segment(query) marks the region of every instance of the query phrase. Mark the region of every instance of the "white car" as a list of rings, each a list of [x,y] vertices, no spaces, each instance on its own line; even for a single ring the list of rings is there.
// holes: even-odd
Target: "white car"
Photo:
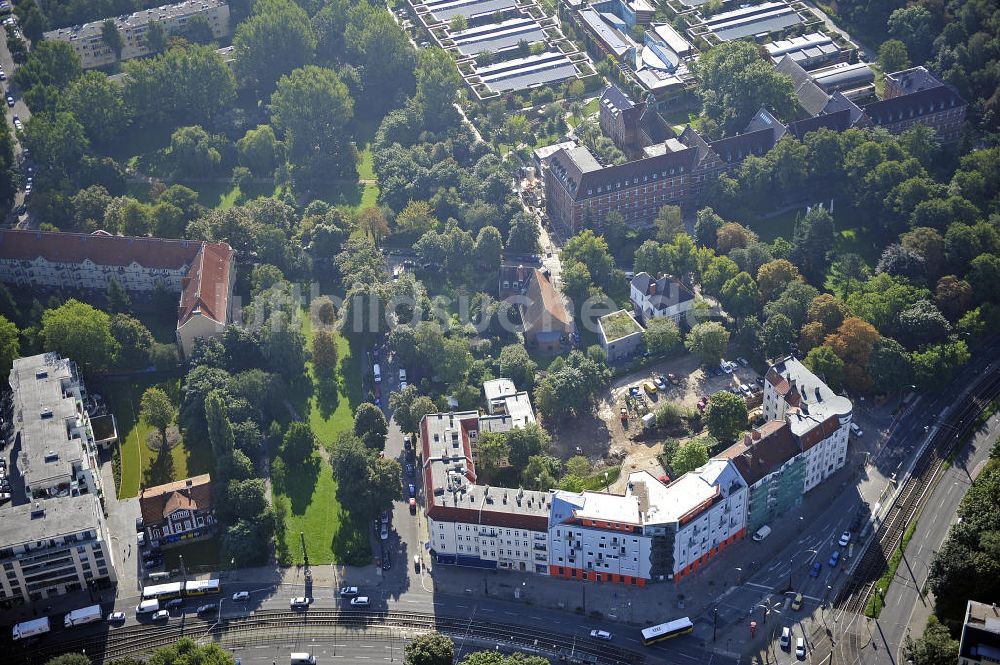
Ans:
[[[245,591],[241,591],[233,594],[232,599],[234,602],[245,601],[249,600],[249,592]]]
[[[344,587],[340,588],[339,595],[344,598],[354,597],[358,596],[359,592],[358,587],[354,586]]]
[[[388,539],[388,529],[386,524],[382,524],[380,532],[380,539],[384,541]]]
[[[399,380],[401,384],[405,384],[407,380],[407,376],[406,371],[404,368],[400,368],[399,371]]]
[[[806,654],[806,650],[805,645],[804,638],[800,637],[796,639],[795,656],[800,659],[804,659]]]
[[[307,608],[310,604],[310,599],[306,597],[296,597],[291,599],[290,603],[290,607],[293,609]]]
[[[126,619],[126,613],[123,611],[117,611],[109,614],[107,618],[107,623],[124,623]]]
[[[849,545],[852,535],[850,531],[846,531],[842,533],[842,534],[838,542],[841,547],[845,547]]]
[[[166,610],[159,610],[152,615],[152,621],[164,621],[169,620],[169,612]]]
[[[613,634],[607,631],[595,629],[590,631],[590,637],[596,639],[607,641],[611,641],[613,638]]]
[[[367,606],[370,604],[369,597],[365,596],[360,596],[351,599],[350,604],[352,606]]]
[[[140,547],[144,546],[145,542],[145,536],[144,532],[140,532],[138,533],[137,534],[137,543],[139,547]]]

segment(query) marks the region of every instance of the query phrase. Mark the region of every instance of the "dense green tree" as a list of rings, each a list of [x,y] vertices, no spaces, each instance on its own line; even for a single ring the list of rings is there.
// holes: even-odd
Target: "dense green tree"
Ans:
[[[876,272],[904,278],[914,283],[921,283],[925,281],[927,273],[924,257],[915,250],[905,248],[898,244],[890,244],[883,252],[876,266]]]
[[[47,660],[45,665],[91,665],[91,661],[85,654],[79,653],[66,653],[53,657]]]
[[[1000,284],[1000,255],[985,253],[974,258],[970,264],[967,279],[972,289],[974,297],[978,302],[995,301],[1000,300],[999,290],[997,285]]]
[[[462,81],[453,59],[445,50],[434,47],[421,49],[417,58],[416,71],[416,92],[414,103],[421,113],[424,127],[432,131],[442,130],[454,122],[458,114],[454,106]]]
[[[118,351],[118,345],[111,333],[109,315],[75,299],[71,299],[58,308],[46,310],[42,316],[41,338],[44,343],[46,350],[57,351],[64,357],[73,359],[85,372],[107,369]]]
[[[866,392],[871,387],[873,379],[869,373],[870,356],[875,344],[880,340],[879,332],[870,324],[863,320],[856,317],[847,317],[837,330],[826,337],[825,344],[831,348],[844,362],[844,376],[846,385],[856,390]]]
[[[511,221],[510,228],[505,249],[511,252],[533,253],[538,251],[540,231],[537,220],[526,212],[521,211],[515,214]]]
[[[55,40],[45,40],[34,45],[27,61],[14,72],[12,80],[18,89],[27,91],[36,86],[49,85],[63,91],[69,83],[79,77],[82,73],[81,61],[69,41]]]
[[[816,288],[804,282],[796,280],[788,284],[777,299],[770,301],[764,308],[764,316],[769,317],[775,314],[783,314],[788,317],[794,327],[798,329],[805,323],[808,315],[809,305],[819,294]]]
[[[107,19],[102,23],[101,30],[101,40],[105,46],[107,46],[115,56],[115,60],[120,60],[124,44],[124,39],[114,19]]]
[[[280,77],[311,62],[316,48],[316,41],[308,15],[301,7],[291,0],[256,0],[251,16],[236,27],[232,42],[236,56],[234,71],[241,86],[249,88],[264,98],[272,91]]]
[[[725,353],[729,343],[729,333],[720,322],[709,321],[697,324],[690,330],[685,339],[685,345],[688,350],[698,356],[704,366],[710,367],[718,364]]]
[[[498,358],[500,376],[511,379],[520,390],[530,390],[534,385],[537,363],[531,359],[523,344],[512,344],[502,348]]]
[[[22,146],[35,155],[34,160],[40,184],[44,180],[48,182],[75,181],[80,175],[82,161],[89,151],[89,142],[82,126],[71,113],[59,112],[54,114],[33,115],[27,122],[21,137]]]
[[[20,357],[20,346],[19,331],[16,325],[4,316],[0,314],[0,373],[9,377],[13,361]]]
[[[153,386],[145,390],[140,401],[140,417],[160,433],[162,443],[166,445],[166,430],[174,420],[176,411],[173,403],[165,391],[159,387]]]
[[[758,340],[764,356],[768,358],[780,358],[787,354],[791,343],[796,339],[797,331],[789,317],[781,313],[775,313],[768,316],[764,321],[758,334]]]
[[[561,475],[561,465],[558,459],[550,455],[532,455],[521,474],[521,484],[524,488],[542,491],[548,491],[557,485],[556,477]]]
[[[104,73],[89,71],[71,82],[60,95],[58,109],[71,112],[84,129],[87,136],[92,142],[105,145],[120,135],[129,126],[130,116],[123,94],[122,85],[111,81]]]
[[[896,328],[898,338],[905,340],[910,348],[916,348],[934,342],[943,340],[951,332],[951,327],[948,321],[936,306],[928,300],[923,299],[917,301],[899,313]]]
[[[668,243],[673,241],[677,234],[686,233],[680,207],[675,205],[667,205],[660,208],[654,222],[657,240],[663,243]]]
[[[912,359],[915,381],[917,386],[923,390],[931,392],[939,391],[949,384],[971,357],[967,345],[964,340],[929,346],[919,351],[912,352]]]
[[[231,455],[235,445],[235,437],[232,426],[227,413],[227,395],[223,390],[215,389],[208,393],[205,399],[205,417],[209,439],[216,460],[220,460]]]
[[[168,46],[168,37],[163,22],[151,20],[147,22],[147,29],[143,37],[147,47],[152,54],[160,53],[166,50]]]
[[[314,333],[312,345],[312,358],[315,374],[321,382],[331,380],[335,375],[337,363],[337,346],[335,338],[329,331],[319,330]]]
[[[843,380],[844,362],[829,346],[821,345],[810,350],[803,361],[805,365],[835,392],[839,391]]]
[[[198,177],[207,177],[218,174],[223,160],[221,148],[224,138],[211,135],[200,126],[187,126],[176,129],[171,135],[170,146],[167,158],[176,175],[188,175]]]
[[[742,131],[753,115],[763,106],[785,118],[791,118],[794,114],[796,106],[792,84],[789,78],[778,73],[771,64],[763,59],[754,45],[743,41],[733,41],[719,44],[698,61],[696,71],[701,82],[699,89],[704,115],[715,123],[728,135]]]
[[[366,402],[359,405],[355,410],[353,428],[354,434],[360,438],[368,448],[378,451],[383,449],[388,431],[388,424],[384,415],[380,408],[373,404]]]
[[[905,348],[894,339],[882,336],[874,346],[869,358],[869,374],[874,377],[876,389],[886,392],[899,391],[911,385],[913,377],[910,357]]]
[[[277,88],[271,98],[271,112],[274,125],[283,132],[289,160],[305,180],[314,182],[321,178],[342,177],[355,174],[355,164],[348,145],[344,127],[352,119],[354,105],[347,88],[334,71],[310,65],[296,70],[278,80]]]
[[[372,453],[357,436],[350,432],[342,432],[333,443],[330,449],[330,460],[334,475],[337,481],[337,496],[342,504],[351,508],[365,508],[368,480],[368,470]]]
[[[454,658],[454,644],[450,638],[439,633],[432,633],[416,637],[407,643],[404,650],[404,665],[452,665]]]
[[[967,311],[972,300],[972,287],[967,281],[959,279],[953,275],[945,275],[938,280],[934,295],[934,302],[938,307],[949,319],[954,320]]]
[[[401,497],[402,471],[399,460],[381,456],[371,456],[369,459],[366,492],[370,507],[370,514],[378,514],[384,511],[391,511],[395,501],[399,501]]]
[[[696,469],[707,463],[709,459],[709,452],[705,443],[699,440],[693,440],[678,447],[672,458],[670,463],[675,475],[679,476]]]
[[[726,223],[711,207],[701,208],[697,213],[694,229],[694,235],[697,245],[714,249],[717,244],[717,236],[719,229]]]
[[[198,44],[209,44],[214,40],[214,36],[211,25],[205,15],[197,14],[190,17],[185,25],[179,30],[179,34],[190,42]]]
[[[614,261],[609,251],[607,243],[603,237],[595,235],[591,230],[587,229],[570,238],[564,245],[560,257],[564,264],[580,263],[586,266],[594,282],[599,286],[610,285],[611,271],[614,265]]]
[[[495,226],[485,226],[480,229],[475,241],[475,255],[478,266],[484,271],[493,273],[498,271],[501,263],[503,244],[502,236]]]
[[[891,13],[887,22],[887,29],[890,36],[906,44],[908,52],[917,63],[923,63],[930,57],[934,38],[939,34],[931,14],[924,6],[915,5],[910,7],[897,9]],[[886,70],[887,73],[899,70]]]
[[[210,392],[228,384],[231,375],[225,370],[205,364],[199,364],[189,371],[184,380],[181,391],[181,400],[179,422],[185,432],[185,436],[190,440],[207,437],[207,428],[205,420],[205,399]]]
[[[667,355],[678,349],[681,345],[681,335],[677,324],[670,318],[660,317],[649,321],[643,334],[644,343],[649,353],[659,356]]]
[[[210,121],[235,99],[236,84],[233,73],[215,50],[208,45],[173,46],[163,54],[149,58],[130,60],[122,65],[126,75],[123,96],[127,101],[135,122],[142,124],[170,123],[175,126],[185,124],[191,125]]]
[[[733,442],[747,427],[747,408],[745,400],[738,396],[726,391],[720,391],[710,397],[705,412],[705,422],[711,436],[722,442]]]
[[[314,451],[316,442],[314,434],[307,423],[299,422],[292,422],[285,434],[280,449],[280,454],[287,464],[294,465],[301,464],[307,461]]]
[[[778,259],[764,264],[759,268],[756,281],[762,298],[766,301],[770,301],[783,291],[790,282],[801,279],[798,269],[789,261],[784,259]]]
[[[47,27],[45,18],[35,0],[22,0],[14,6],[14,11],[24,35],[35,44],[42,40],[43,33]]]
[[[139,320],[126,314],[119,313],[112,317],[110,324],[110,333],[117,343],[119,348],[118,359],[124,366],[136,368],[146,366],[149,361],[149,354],[155,340],[146,326]]]
[[[797,222],[793,239],[792,261],[809,281],[815,284],[821,284],[826,272],[830,265],[829,255],[835,239],[834,234],[833,217],[825,208],[813,207],[804,217]]]
[[[260,125],[248,131],[236,144],[239,164],[248,168],[255,175],[261,177],[270,177],[278,166],[283,161],[284,151],[283,144],[276,138],[273,128],[269,125]]]
[[[726,311],[734,317],[741,318],[749,315],[757,310],[760,294],[752,277],[745,272],[741,272],[724,284],[720,292],[720,299]]]
[[[923,635],[916,639],[906,636],[903,646],[903,652],[908,662],[918,665],[939,665],[952,662],[958,658],[959,648],[959,641],[952,638],[947,628],[938,622],[937,618],[932,615],[929,619]]]

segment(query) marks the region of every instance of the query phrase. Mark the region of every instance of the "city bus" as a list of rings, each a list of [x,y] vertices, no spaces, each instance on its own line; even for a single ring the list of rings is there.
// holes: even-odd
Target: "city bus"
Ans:
[[[175,598],[180,598],[182,594],[182,582],[164,584],[143,587],[143,600],[163,600]]]
[[[693,624],[688,617],[685,617],[641,630],[643,643],[648,646],[654,643],[674,638],[689,633],[693,632]]]
[[[185,596],[190,596],[216,594],[221,592],[220,581],[217,579],[211,579],[207,580],[201,580],[189,581],[185,583]]]

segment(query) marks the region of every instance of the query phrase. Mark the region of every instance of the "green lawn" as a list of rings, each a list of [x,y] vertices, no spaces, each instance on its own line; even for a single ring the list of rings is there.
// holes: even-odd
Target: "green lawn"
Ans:
[[[207,441],[193,446],[185,441],[171,449],[167,455],[161,456],[146,445],[146,439],[152,428],[138,417],[140,399],[146,388],[157,384],[176,400],[180,384],[178,379],[163,380],[148,378],[124,382],[107,382],[94,388],[103,395],[111,413],[115,415],[118,429],[122,461],[122,477],[118,492],[119,499],[137,496],[141,488],[166,483],[210,471],[213,466],[210,448]]]
[[[274,502],[284,504],[286,511],[284,536],[279,536],[278,552],[289,563],[303,563],[300,532],[304,535],[311,565],[338,562],[367,563],[371,556],[365,527],[342,508],[336,496],[337,484],[330,467],[321,451],[316,451],[308,465],[297,469],[281,491],[275,490]],[[323,446],[332,442],[339,433],[352,428],[354,407],[361,402],[362,361],[353,354],[348,340],[337,333],[339,373],[327,383],[328,389],[322,390],[311,363],[307,364],[309,382],[306,394],[289,396]],[[307,315],[303,317],[303,331],[307,346],[311,347],[312,335],[311,320]]]

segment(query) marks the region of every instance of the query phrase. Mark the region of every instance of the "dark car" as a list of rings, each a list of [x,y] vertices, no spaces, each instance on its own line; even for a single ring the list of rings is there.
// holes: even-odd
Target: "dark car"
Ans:
[[[415,487],[413,483],[409,483],[408,486],[409,497],[413,498],[414,497],[415,497],[416,492]]]
[[[385,554],[382,561],[382,569],[387,571],[391,569],[391,557]]]
[[[813,564],[809,572],[809,576],[814,578],[819,576],[822,566],[821,562],[817,561],[813,563]]]
[[[147,560],[144,565],[144,569],[150,570],[158,567],[163,564],[163,558],[154,558],[156,559]]]

